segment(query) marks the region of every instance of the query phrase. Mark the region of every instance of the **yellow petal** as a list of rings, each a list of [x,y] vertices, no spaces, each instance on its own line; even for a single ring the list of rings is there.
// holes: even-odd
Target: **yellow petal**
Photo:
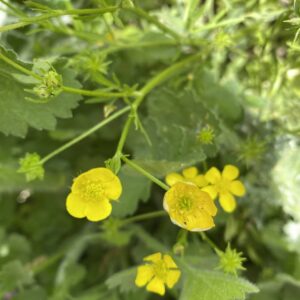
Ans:
[[[216,188],[214,187],[216,186],[211,185],[209,186],[207,186],[201,189],[203,191],[209,194],[210,196],[213,200],[216,199],[218,192]]]
[[[167,274],[166,283],[169,289],[170,288],[174,288],[172,287],[176,284],[180,277],[181,273],[179,270],[169,270]]]
[[[162,259],[162,254],[160,252],[156,252],[158,253],[155,253],[144,258],[144,261],[146,261],[155,262],[153,263],[157,262]]]
[[[154,277],[147,286],[146,288],[148,291],[156,293],[163,296],[165,293],[165,287],[163,281],[157,277]]]
[[[220,204],[224,210],[226,212],[230,213],[234,211],[236,207],[236,201],[233,195],[228,192],[229,193],[225,193],[221,194],[219,198]]]
[[[163,259],[166,264],[168,268],[177,268],[177,266],[172,257],[171,256],[166,254],[167,255],[164,255]]]
[[[111,204],[110,204],[109,200],[105,199],[104,200],[92,202],[89,202],[87,205],[86,212],[86,216],[89,221],[96,222],[102,220],[106,218],[111,214],[112,208]]]
[[[87,183],[92,181],[96,182],[105,183],[110,182],[114,180],[116,176],[112,171],[106,168],[94,168],[81,174],[76,178],[74,180],[72,187],[72,191],[82,187],[82,185],[86,185]]]
[[[246,192],[245,188],[242,182],[237,180],[230,182],[230,192],[237,196],[244,196]]]
[[[120,181],[118,177],[116,176],[114,176],[112,180],[107,182],[103,183],[104,192],[107,198],[111,200],[117,200],[121,196],[122,190],[122,186]]]
[[[135,280],[135,284],[139,287],[141,287],[145,285],[153,278],[154,274],[153,266],[149,265],[144,265],[137,268],[137,275]]]
[[[221,179],[221,174],[219,170],[215,167],[210,168],[207,172],[206,171],[205,178],[208,182],[213,184],[217,182]]]
[[[207,186],[208,184],[207,180],[206,180],[204,175],[197,175],[193,180],[193,181],[197,186],[201,188]]]
[[[209,230],[210,229],[215,226],[213,219],[205,210],[199,210],[194,213],[195,214],[188,216],[190,217],[186,220],[187,226],[187,230],[196,232]]]
[[[176,173],[171,173],[167,175],[165,179],[166,183],[170,186],[172,186],[176,183],[182,181],[184,181],[183,175],[182,177],[180,174]]]
[[[75,196],[74,194],[70,193],[67,198],[66,203],[66,208],[69,214],[76,218],[83,218],[87,215],[85,215],[86,207],[86,202],[82,201],[80,198]]]
[[[203,208],[209,215],[214,216],[217,214],[217,208],[213,201],[213,200],[210,195],[206,192],[199,190],[197,194],[198,197],[201,198],[201,208]]]
[[[198,172],[198,169],[195,167],[191,167],[187,168],[182,171],[184,178],[189,179],[191,179],[197,176]]]
[[[239,175],[239,169],[236,167],[232,165],[226,165],[223,170],[222,174],[222,178],[223,177],[229,180],[233,180],[237,178]]]

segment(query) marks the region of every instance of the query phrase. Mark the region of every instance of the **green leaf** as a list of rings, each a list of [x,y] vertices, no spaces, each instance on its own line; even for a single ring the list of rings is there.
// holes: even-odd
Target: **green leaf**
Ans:
[[[64,276],[60,278],[60,280],[58,284],[56,284],[55,288],[54,293],[51,299],[54,300],[62,300],[67,298],[69,294],[70,289],[74,286],[75,286],[82,281],[86,274],[86,268],[81,265],[77,263],[70,263],[65,269]]]
[[[30,256],[31,252],[31,246],[29,242],[25,237],[21,235],[16,233],[13,233],[6,237],[6,239],[4,235],[2,239],[0,235],[0,246],[1,244],[0,251],[1,252],[0,259],[0,264],[1,264],[10,260],[17,259],[23,262],[26,262]]]
[[[222,119],[230,124],[235,122],[239,120],[242,116],[242,109],[240,101],[240,97],[229,84],[225,85],[218,82],[216,77],[213,72],[206,69],[200,69],[193,74],[194,78],[193,82],[193,86],[200,101],[204,103],[206,107],[210,109],[215,110]]]
[[[36,286],[26,290],[22,291],[13,299],[16,300],[47,300],[48,298],[46,293],[45,290],[38,286]]]
[[[135,236],[150,250],[160,252],[168,252],[169,250],[167,246],[162,243],[146,231],[140,226],[136,225],[132,225],[131,227],[133,230]]]
[[[113,202],[113,216],[122,217],[134,214],[133,213],[137,210],[139,201],[147,201],[150,195],[150,191],[151,183],[147,178],[131,170],[127,166],[123,166],[119,174],[120,179],[122,183],[123,189],[122,195],[118,202]]]
[[[185,270],[185,276],[183,289],[180,296],[179,300],[198,300],[200,295],[202,300],[245,300],[248,293],[255,293],[259,290],[252,284],[246,280],[219,272],[209,271],[201,271],[188,267]]]
[[[22,287],[31,284],[33,281],[32,273],[24,267],[20,261],[16,260],[9,262],[2,267],[0,271],[0,295],[6,292],[11,291],[17,287]]]
[[[115,300],[117,299],[112,296],[111,297],[111,292],[109,291],[104,283],[97,285],[87,289],[84,289],[84,291],[72,299],[79,300],[98,300],[100,299]]]
[[[193,90],[186,89],[182,92],[177,93],[165,88],[161,88],[150,95],[147,101],[149,115],[145,120],[143,124],[152,144],[150,147],[139,133],[133,135],[134,139],[129,143],[134,147],[135,158],[140,161],[144,161],[148,166],[148,171],[154,168],[156,169],[155,175],[160,177],[165,175],[170,172],[196,163],[205,160],[207,156],[216,156],[217,148],[216,144],[208,145],[204,145],[198,141],[198,134],[201,129],[209,125],[214,131],[218,131],[219,126],[219,122],[213,113],[203,105],[203,103],[198,99]]]
[[[72,109],[76,108],[81,97],[80,95],[76,95],[63,93],[50,99],[48,103],[34,103],[24,99],[33,95],[23,90],[31,87],[15,79],[11,74],[20,73],[7,64],[0,60],[0,88],[1,92],[0,107],[1,114],[0,119],[0,131],[7,135],[14,135],[20,137],[25,137],[29,126],[39,130],[53,130],[56,126],[56,118],[68,118],[72,117]],[[75,88],[80,88],[80,84],[75,78],[75,73],[71,70],[65,67],[66,61],[62,60],[57,60],[54,66],[58,73],[62,74],[64,86],[65,85]],[[19,60],[14,52],[1,47],[0,46],[0,51],[12,60],[28,69],[31,69],[32,65]]]
[[[152,65],[158,62],[171,63],[175,58],[178,54],[178,47],[170,45],[172,39],[161,33],[157,32],[148,32],[143,35],[136,41],[138,46],[139,43],[153,45],[150,47],[136,47],[132,49],[128,53],[132,64],[141,65],[145,68],[145,64],[147,66]]]
[[[137,290],[137,288],[135,284],[134,285],[136,273],[136,268],[130,268],[117,273],[109,277],[105,282],[109,289],[119,289],[121,293],[127,293],[131,291]]]

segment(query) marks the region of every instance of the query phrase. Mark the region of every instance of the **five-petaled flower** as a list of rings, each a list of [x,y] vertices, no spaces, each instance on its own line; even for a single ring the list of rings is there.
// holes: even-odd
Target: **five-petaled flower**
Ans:
[[[110,170],[106,168],[94,168],[80,175],[74,179],[71,191],[67,198],[66,205],[67,210],[73,217],[80,218],[87,217],[88,220],[96,222],[107,218],[111,213],[112,209],[112,205],[110,204],[110,200],[117,200],[120,196],[122,192],[122,186],[118,177]]]
[[[209,194],[200,190],[195,184],[186,182],[177,182],[165,193],[163,204],[164,208],[168,213],[173,223],[187,230],[192,231],[204,231],[209,229],[215,226],[213,218],[217,213],[217,209],[214,203]]]
[[[165,295],[165,284],[168,288],[172,288],[176,284],[180,277],[181,273],[171,256],[167,255],[168,254],[163,255],[159,252],[143,258],[146,264],[138,267],[137,270],[137,275],[135,280],[135,284],[139,287],[146,286],[147,291],[153,292],[161,295]]]
[[[220,204],[224,210],[229,213],[234,211],[236,207],[236,201],[234,196],[244,196],[245,192],[245,188],[242,182],[237,179],[239,175],[239,169],[232,165],[226,165],[221,173],[217,168],[213,167],[209,169],[205,175],[205,179],[208,181],[209,185],[201,189],[208,193],[214,199],[216,199],[218,195],[219,197]]]
[[[166,177],[166,182],[169,186],[173,186],[175,183],[180,182],[187,182],[196,184],[199,187],[203,187],[207,185],[208,183],[206,180],[204,175],[201,175],[196,167],[191,167],[187,168],[182,171],[182,175],[178,173],[172,172],[174,173],[169,173]]]

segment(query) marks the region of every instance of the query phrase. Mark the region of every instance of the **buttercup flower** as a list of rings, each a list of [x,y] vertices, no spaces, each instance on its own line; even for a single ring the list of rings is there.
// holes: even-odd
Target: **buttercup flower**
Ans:
[[[201,189],[208,193],[214,199],[216,199],[218,195],[219,197],[220,204],[224,210],[229,213],[234,211],[236,207],[236,201],[234,196],[243,196],[245,193],[245,188],[242,182],[236,179],[239,175],[239,169],[232,165],[226,165],[221,173],[217,168],[213,167],[209,169],[205,175],[205,179],[211,184]]]
[[[70,194],[67,196],[66,205],[67,210],[74,218],[82,218],[87,217],[88,220],[96,222],[105,219],[111,214],[112,208],[109,200],[117,200],[120,196],[122,192],[122,187],[119,178],[110,170],[106,168],[94,168],[80,175],[74,179]]]
[[[191,167],[187,168],[182,171],[182,175],[178,173],[171,173],[166,176],[166,182],[169,186],[173,186],[175,183],[180,182],[187,182],[196,184],[199,187],[203,187],[207,185],[208,183],[205,178],[204,175],[198,174],[199,173],[197,168],[195,167]]]
[[[165,193],[163,204],[164,208],[169,214],[172,222],[177,225],[187,230],[192,231],[204,231],[209,229],[215,226],[214,222],[212,217],[216,215],[217,209],[214,203],[209,194],[200,190],[195,184],[183,182],[177,182]]]
[[[165,293],[165,284],[170,289],[176,284],[180,277],[181,273],[171,256],[167,255],[163,255],[158,252],[144,258],[144,260],[147,264],[137,267],[137,275],[135,280],[135,284],[139,287],[142,287],[146,285],[146,290],[152,292],[162,295],[166,294]]]

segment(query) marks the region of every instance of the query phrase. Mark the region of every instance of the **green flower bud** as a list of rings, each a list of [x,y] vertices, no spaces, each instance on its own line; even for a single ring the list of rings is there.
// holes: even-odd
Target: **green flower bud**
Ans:
[[[57,96],[61,91],[62,83],[62,76],[59,74],[54,70],[51,70],[46,73],[43,76],[41,83],[33,89],[34,93],[40,98],[47,99],[51,97]]]
[[[106,168],[108,168],[114,172],[115,174],[119,174],[118,173],[121,167],[121,156],[117,154],[112,158],[107,160],[106,159],[105,164]]]
[[[185,251],[185,245],[181,243],[176,243],[173,247],[173,252],[176,256],[177,255],[183,256]]]
[[[228,34],[223,31],[220,31],[216,34],[214,42],[216,47],[219,49],[223,49],[228,47],[232,45],[232,40],[229,34]]]
[[[243,161],[245,162],[247,166],[255,164],[257,164],[258,161],[262,159],[263,155],[266,151],[266,142],[258,139],[256,136],[248,138],[243,144],[241,144],[239,151],[239,160]]]
[[[242,256],[243,254],[242,252],[238,252],[234,249],[231,249],[231,247],[229,243],[225,251],[226,252],[218,251],[219,261],[219,266],[218,268],[223,270],[226,273],[231,273],[235,275],[237,275],[238,270],[245,270],[245,269],[242,264],[242,263],[247,259]]]
[[[37,153],[26,153],[25,157],[24,157],[19,160],[20,168],[18,169],[18,173],[23,173],[26,175],[26,179],[27,181],[31,181],[37,179],[43,180],[44,176],[44,170],[40,157]]]
[[[202,128],[198,135],[198,140],[203,144],[212,144],[214,140],[215,136],[214,130],[211,127],[207,126],[203,128]]]

